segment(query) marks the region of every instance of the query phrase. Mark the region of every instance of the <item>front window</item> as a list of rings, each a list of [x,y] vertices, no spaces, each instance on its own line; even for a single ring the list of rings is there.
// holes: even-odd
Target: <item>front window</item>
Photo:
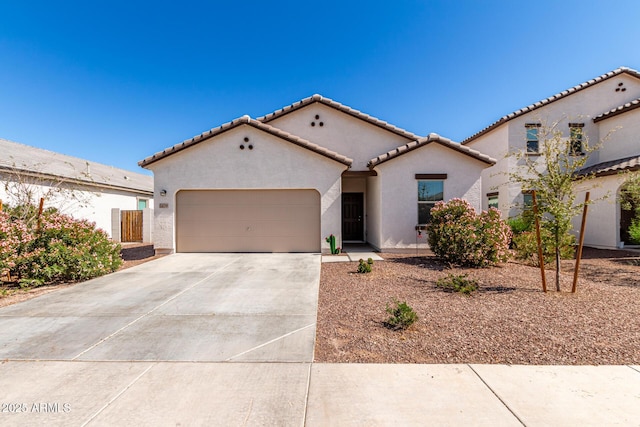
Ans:
[[[584,123],[569,123],[570,130],[570,134],[571,154],[575,155],[579,155],[584,154],[583,139],[584,132],[583,131]]]
[[[526,135],[527,153],[539,153],[539,132],[540,124],[526,124]]]
[[[443,200],[443,181],[439,180],[431,180],[427,181],[418,181],[418,223],[422,225],[430,223],[431,218],[430,212],[436,202]]]
[[[499,194],[489,194],[488,197],[488,208],[493,208],[498,209],[499,204],[498,195]]]
[[[532,192],[524,192],[523,195],[523,201],[524,209],[525,211],[529,211],[533,209],[533,196]]]
[[[143,210],[148,207],[148,200],[146,199],[138,199],[138,210]]]

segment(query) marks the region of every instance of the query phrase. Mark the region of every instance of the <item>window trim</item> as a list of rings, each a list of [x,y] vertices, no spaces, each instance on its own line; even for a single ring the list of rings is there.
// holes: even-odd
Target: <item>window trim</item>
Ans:
[[[493,206],[497,209],[499,209],[499,192],[491,192],[486,194],[487,200],[487,207],[488,209],[492,207],[490,201],[492,198],[496,198],[497,202],[496,201],[496,206]]]
[[[150,199],[148,198],[141,197],[137,197],[136,202],[136,210],[145,210],[143,209],[149,208],[150,203]],[[140,209],[140,203],[141,201],[145,201],[146,208]]]

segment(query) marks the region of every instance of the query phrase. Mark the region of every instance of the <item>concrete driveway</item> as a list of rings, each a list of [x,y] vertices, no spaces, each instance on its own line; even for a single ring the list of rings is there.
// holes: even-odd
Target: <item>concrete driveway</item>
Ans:
[[[176,254],[11,306],[0,310],[0,395],[0,404],[7,405],[0,410],[0,425],[177,425],[220,425],[259,424],[298,425],[303,424],[314,343],[320,267],[320,254]]]
[[[0,310],[3,327],[0,331],[0,359],[25,360],[178,361],[209,362],[229,361],[312,362],[320,265],[319,254],[176,254]]]

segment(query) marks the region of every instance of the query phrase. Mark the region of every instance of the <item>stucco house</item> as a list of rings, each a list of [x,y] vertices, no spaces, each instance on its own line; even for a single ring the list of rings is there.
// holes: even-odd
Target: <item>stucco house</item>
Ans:
[[[495,163],[494,159],[476,150],[435,134],[421,137],[320,95],[315,95],[256,119],[244,116],[159,152],[138,163],[154,173],[156,199],[154,243],[157,252],[326,252],[328,248],[325,238],[333,233],[339,247],[348,242],[365,242],[379,250],[412,248],[425,242],[418,229],[427,222],[431,206],[437,201],[458,197],[467,199],[477,210],[481,207],[481,172]]]
[[[7,204],[19,204],[16,195],[28,191],[33,193],[31,201],[37,203],[40,197],[47,195],[44,208],[55,207],[64,213],[95,222],[97,227],[107,232],[114,240],[119,241],[120,236],[113,236],[113,230],[119,230],[119,222],[113,218],[114,210],[145,210],[149,227],[145,236],[145,241],[151,241],[151,226],[153,202],[153,177],[22,144],[0,138],[0,200]]]
[[[640,76],[638,71],[625,67],[621,67],[507,115],[461,142],[465,146],[482,152],[498,160],[495,165],[482,171],[482,209],[492,206],[500,208],[505,218],[517,215],[528,202],[519,185],[509,181],[507,173],[518,167],[518,161],[507,153],[517,150],[526,150],[526,156],[537,157],[538,132],[542,127],[556,123],[566,138],[572,138],[577,147],[582,144],[581,138],[587,138],[591,144],[603,140],[603,147],[591,155],[583,172],[596,174],[598,178],[587,188],[576,188],[580,200],[588,189],[591,193],[591,199],[599,199],[608,194],[608,198],[590,205],[585,236],[585,245],[594,247],[611,248],[619,247],[625,239],[625,229],[629,222],[629,214],[621,210],[618,196],[625,177],[619,172],[640,170]],[[578,217],[574,228],[579,229]]]

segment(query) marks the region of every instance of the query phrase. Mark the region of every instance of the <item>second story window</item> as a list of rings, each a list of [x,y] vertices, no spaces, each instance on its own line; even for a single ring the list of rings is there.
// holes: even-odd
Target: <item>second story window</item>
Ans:
[[[584,154],[583,140],[584,134],[584,123],[569,123],[570,133],[570,145],[571,154],[576,155],[580,155]]]
[[[540,124],[535,124],[530,123],[525,125],[526,131],[526,135],[527,153],[539,153],[539,132]]]

